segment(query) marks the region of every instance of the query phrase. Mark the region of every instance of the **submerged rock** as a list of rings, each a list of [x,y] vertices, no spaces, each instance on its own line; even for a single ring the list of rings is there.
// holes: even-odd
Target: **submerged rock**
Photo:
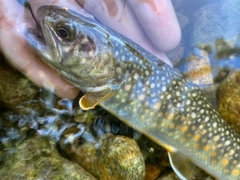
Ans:
[[[220,1],[214,2],[202,7],[199,9],[194,13],[195,21],[195,25],[193,31],[193,44],[195,45],[199,43],[208,44],[212,44],[214,43],[216,39],[230,40],[230,39],[234,40],[238,36],[240,27],[239,20],[240,11],[239,9],[240,5],[239,0],[232,0],[226,1],[222,0]],[[225,13],[220,13],[223,12]]]
[[[240,103],[239,105],[240,99],[240,70],[234,70],[229,73],[227,77],[220,85],[217,90],[216,97],[217,95],[217,102],[218,110],[223,119],[228,122],[233,129],[235,129],[236,132],[240,134],[240,119],[239,121],[240,113]]]
[[[79,146],[78,147],[79,141],[75,144],[70,145],[73,136],[69,135],[68,140],[64,137],[68,137],[66,135],[60,139],[60,146],[65,155],[71,160],[76,162],[89,172],[99,179],[110,180],[128,179],[135,180],[139,180],[144,179],[145,173],[145,165],[143,157],[137,144],[133,139],[123,136],[118,135],[114,135],[110,133],[106,133],[100,138],[94,142],[86,142]]]
[[[11,108],[15,107],[25,101],[28,101],[32,99],[36,96],[38,92],[38,88],[29,80],[20,73],[15,70],[11,67],[5,62],[3,57],[0,52],[0,107],[3,108]]]
[[[61,179],[77,180],[81,179],[88,180],[93,180],[97,179],[84,170],[81,166],[62,157],[59,154],[55,148],[55,144],[50,140],[46,138],[40,137],[34,137],[36,138],[29,139],[23,142],[18,144],[16,148],[12,149],[8,149],[6,154],[0,167],[0,175],[1,179],[9,180],[16,179]]]
[[[211,84],[213,83],[213,78],[211,72],[210,61],[207,52],[201,49],[195,51],[198,51],[197,55],[191,55],[186,59],[187,63],[185,64],[185,68],[184,73],[189,80],[198,85],[202,85]]]

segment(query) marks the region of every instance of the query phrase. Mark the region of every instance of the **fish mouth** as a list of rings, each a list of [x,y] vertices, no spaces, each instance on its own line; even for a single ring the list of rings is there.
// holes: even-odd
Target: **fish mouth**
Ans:
[[[36,22],[36,26],[35,29],[31,28],[27,28],[24,33],[25,37],[26,37],[26,41],[30,44],[31,47],[39,49],[44,48],[46,48],[47,45],[45,39],[41,25],[41,22],[43,18],[46,14],[49,15],[50,13],[48,8],[44,8],[45,6],[41,7],[40,6],[37,10],[37,17],[34,17],[33,12],[32,15],[33,17]],[[32,11],[31,8],[30,10]]]
[[[46,37],[43,33],[42,27],[41,27],[39,22],[36,23],[38,23],[35,29],[31,28],[27,28],[24,33],[24,34],[26,41],[29,45],[39,56],[43,61],[54,69],[61,69],[61,71],[64,71],[60,65],[57,64],[59,63],[54,63],[52,58],[51,57],[50,53],[49,55],[49,50],[48,45],[45,39]],[[54,36],[51,36],[53,41],[57,44],[55,39]],[[51,28],[48,28],[49,32],[53,34]],[[58,49],[59,51],[59,48],[60,47],[56,46]],[[55,55],[57,54],[56,52]],[[48,40],[50,40],[49,38]],[[67,73],[66,71],[65,73]]]
[[[38,29],[34,29],[30,28],[26,29],[24,34],[27,42],[30,46],[40,57],[43,61],[53,67],[58,68],[60,68],[54,63],[53,63],[48,53],[47,42],[46,44],[45,38],[43,34],[42,30],[40,26],[38,26]]]
[[[31,47],[32,48],[39,54],[42,55],[42,53],[47,51],[47,47],[46,43],[41,27],[38,25],[36,29],[31,28],[27,28],[24,33],[25,38],[27,42]]]
[[[54,36],[51,28],[47,26],[42,27],[44,19],[44,18],[39,17],[39,21],[36,21],[37,25],[36,24],[36,28],[27,28],[24,33],[26,42],[28,43],[31,48],[35,51],[44,62],[52,66],[56,66],[56,65],[51,57],[51,50],[53,50],[54,49],[49,47],[49,43],[46,41],[50,41],[50,40],[54,43],[52,44],[58,45]],[[48,29],[48,32],[52,35],[50,36],[46,36],[46,34],[44,34],[44,32],[43,28]],[[55,47],[59,50],[59,46]],[[56,55],[57,55],[57,53],[53,53]]]

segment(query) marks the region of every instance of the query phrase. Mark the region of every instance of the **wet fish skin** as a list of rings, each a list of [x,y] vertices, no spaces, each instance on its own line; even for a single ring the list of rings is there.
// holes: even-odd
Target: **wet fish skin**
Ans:
[[[230,128],[206,99],[203,94],[198,88],[175,69],[169,66],[130,40],[116,32],[110,29],[105,27],[93,18],[85,17],[68,9],[54,6],[43,6],[38,9],[38,15],[45,43],[37,37],[33,32],[29,31],[26,35],[26,38],[31,47],[42,57],[43,61],[59,72],[64,78],[77,87],[86,94],[80,99],[80,104],[83,109],[89,109],[99,105],[111,113],[130,126],[135,128],[162,146],[168,151],[174,167],[179,175],[184,177],[184,173],[178,165],[174,163],[179,156],[184,157],[179,159],[184,160],[189,160],[216,178],[221,179],[239,179],[240,171],[240,163],[239,159],[240,151],[240,136]]]

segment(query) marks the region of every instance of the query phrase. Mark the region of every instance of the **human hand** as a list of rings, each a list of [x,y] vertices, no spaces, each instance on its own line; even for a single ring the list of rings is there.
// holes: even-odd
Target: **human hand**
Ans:
[[[28,0],[31,6],[35,17],[37,8],[43,5],[53,5],[64,6],[80,13],[82,12],[82,7],[78,4],[80,4],[99,19],[103,24],[110,27],[126,36],[142,46],[149,51],[154,54],[167,63],[171,64],[165,55],[162,51],[170,50],[176,46],[180,40],[181,34],[179,26],[170,0],[155,1],[145,0],[146,2],[140,2],[136,0],[120,1],[110,1],[110,2],[102,0],[89,0],[85,2],[82,0],[78,0],[78,3],[73,0],[63,1],[65,0],[44,0],[40,1],[32,0]],[[64,80],[59,74],[42,62],[30,48],[25,41],[24,36],[24,30],[36,24],[29,10],[28,11],[15,0],[3,1],[5,0],[0,0],[0,48],[11,64],[36,84],[41,87],[43,87],[55,92],[58,96],[72,99],[77,95],[78,90]]]
[[[57,72],[41,61],[28,45],[25,40],[24,32],[26,29],[36,24],[29,10],[26,9],[15,0],[10,0],[6,1],[4,0],[0,0],[0,49],[10,64],[22,73],[37,85],[45,88],[56,93],[58,96],[67,98],[71,99],[75,98],[79,91],[78,89],[74,87],[63,79]],[[74,4],[77,6],[79,4]],[[74,3],[75,1],[71,2]]]

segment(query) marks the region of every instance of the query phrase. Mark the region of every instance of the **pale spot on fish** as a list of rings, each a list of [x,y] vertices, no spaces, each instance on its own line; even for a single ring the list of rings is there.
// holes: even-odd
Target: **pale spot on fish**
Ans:
[[[145,72],[146,77],[147,76],[149,76],[149,71],[147,69]]]
[[[117,67],[116,70],[117,73],[121,73],[121,68],[119,67]]]
[[[205,145],[203,149],[205,150],[203,151],[208,151],[209,150],[209,146],[207,145],[206,146]]]
[[[178,91],[176,91],[176,95],[179,96],[180,96],[180,92]]]
[[[227,165],[228,164],[228,160],[227,159],[223,159],[222,162],[223,165]]]
[[[205,117],[205,122],[207,122],[211,119],[208,117],[209,116]]]
[[[139,97],[139,100],[143,101],[145,98],[145,97],[142,93]]]
[[[216,128],[217,126],[217,122],[214,122],[213,124],[213,128]]]
[[[198,134],[194,136],[193,139],[193,140],[197,141],[200,137]]]
[[[161,112],[159,112],[158,115],[159,118],[163,116],[163,113]]]
[[[118,56],[119,55],[119,51],[115,51],[115,56]]]
[[[153,83],[149,86],[152,88],[156,87],[155,86],[155,84]]]
[[[185,126],[182,128],[182,132],[186,132],[188,128],[189,127]]]
[[[190,99],[189,101],[188,99],[186,102],[186,105],[190,105],[191,103]]]
[[[194,148],[197,149],[199,148],[199,144],[195,144]]]
[[[239,174],[239,170],[235,169],[232,171],[232,173],[234,176],[238,176]]]
[[[169,125],[170,129],[173,129],[174,128],[174,124],[172,123]]]
[[[225,174],[226,173],[229,173],[229,169],[224,169]]]
[[[158,110],[160,108],[161,104],[158,102],[159,103],[155,103],[153,107],[154,109]],[[160,114],[160,113],[159,112],[159,114]]]
[[[212,152],[211,155],[213,157],[215,157],[217,155],[216,152]]]
[[[129,61],[133,61],[133,57],[131,56],[130,55]]]
[[[167,94],[167,98],[168,100],[171,99],[171,98],[172,97],[170,93],[168,96]]]
[[[131,89],[131,85],[130,84],[126,84],[125,86],[125,90],[128,91]]]
[[[227,146],[231,144],[231,140],[230,142],[229,140],[225,142],[226,147]]]
[[[197,129],[196,126],[192,126],[191,129],[194,131]]]
[[[136,80],[140,77],[139,76],[136,72],[134,75],[134,79]]]
[[[121,98],[121,103],[125,103],[126,101],[126,99],[124,97],[122,100]]]
[[[192,112],[191,115],[192,118],[196,118],[196,113],[194,112]]]
[[[234,150],[230,150],[229,154],[232,155],[234,154]]]
[[[182,138],[181,138],[180,142],[182,143],[185,142],[186,139]]]
[[[174,114],[169,114],[167,117],[168,120],[172,120],[174,116]]]
[[[166,91],[166,87],[164,85],[162,88],[163,93],[164,92]]]

